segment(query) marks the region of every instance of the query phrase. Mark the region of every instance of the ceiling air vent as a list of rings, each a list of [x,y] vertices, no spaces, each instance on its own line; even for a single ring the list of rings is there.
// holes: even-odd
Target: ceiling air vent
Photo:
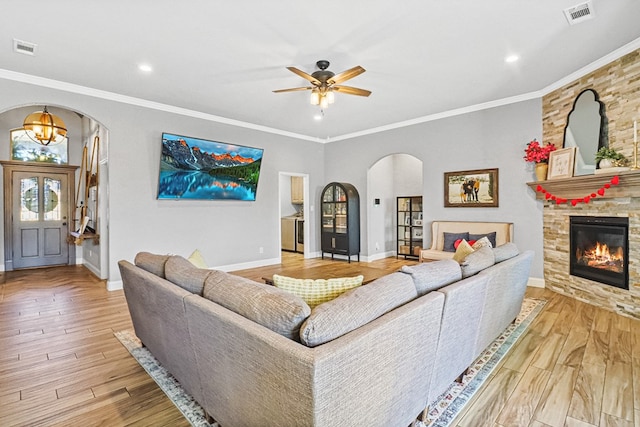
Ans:
[[[593,7],[590,0],[588,1],[566,9],[565,8],[564,13],[570,25],[574,25],[583,21],[593,18]]]
[[[16,39],[13,39],[14,52],[33,56],[34,54],[35,56],[35,52],[37,45],[34,43],[28,42]]]

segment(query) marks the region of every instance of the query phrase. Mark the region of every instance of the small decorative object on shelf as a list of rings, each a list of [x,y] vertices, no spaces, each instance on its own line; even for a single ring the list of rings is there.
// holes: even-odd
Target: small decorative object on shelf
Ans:
[[[549,143],[542,145],[535,139],[534,139],[528,143],[525,149],[525,156],[522,157],[528,162],[533,162],[536,164],[535,171],[536,177],[538,181],[546,180],[549,157],[551,152],[556,150],[556,146]]]
[[[602,147],[596,152],[595,159],[598,165],[598,169],[595,170],[595,174],[612,174],[628,170],[630,169],[627,165],[628,161],[624,155],[609,147]]]

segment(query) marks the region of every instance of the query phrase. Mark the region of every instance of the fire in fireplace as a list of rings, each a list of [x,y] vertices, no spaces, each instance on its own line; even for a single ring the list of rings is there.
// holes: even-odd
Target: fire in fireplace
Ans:
[[[596,281],[624,289],[628,289],[628,218],[620,217],[605,217],[571,216],[570,221],[570,274],[576,276]]]

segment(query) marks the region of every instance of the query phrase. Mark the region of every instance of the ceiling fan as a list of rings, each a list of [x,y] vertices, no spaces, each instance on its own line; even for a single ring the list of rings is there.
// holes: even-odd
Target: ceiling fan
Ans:
[[[287,67],[287,69],[307,80],[312,84],[312,86],[275,90],[274,93],[293,92],[298,91],[311,90],[311,95],[310,102],[314,105],[319,105],[323,108],[327,108],[329,104],[333,103],[335,98],[335,92],[368,97],[372,91],[353,87],[340,85],[340,84],[365,72],[366,70],[360,66],[357,66],[337,74],[327,69],[330,64],[328,60],[320,60],[315,63],[319,70],[309,74],[294,67]]]

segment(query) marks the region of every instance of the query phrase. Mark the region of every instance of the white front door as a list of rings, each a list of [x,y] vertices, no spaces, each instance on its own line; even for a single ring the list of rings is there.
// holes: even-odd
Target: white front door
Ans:
[[[12,226],[13,269],[69,264],[69,249],[67,241],[68,231],[68,199],[69,201],[67,174],[58,173],[15,172],[13,175],[12,192],[12,213],[13,217]]]

